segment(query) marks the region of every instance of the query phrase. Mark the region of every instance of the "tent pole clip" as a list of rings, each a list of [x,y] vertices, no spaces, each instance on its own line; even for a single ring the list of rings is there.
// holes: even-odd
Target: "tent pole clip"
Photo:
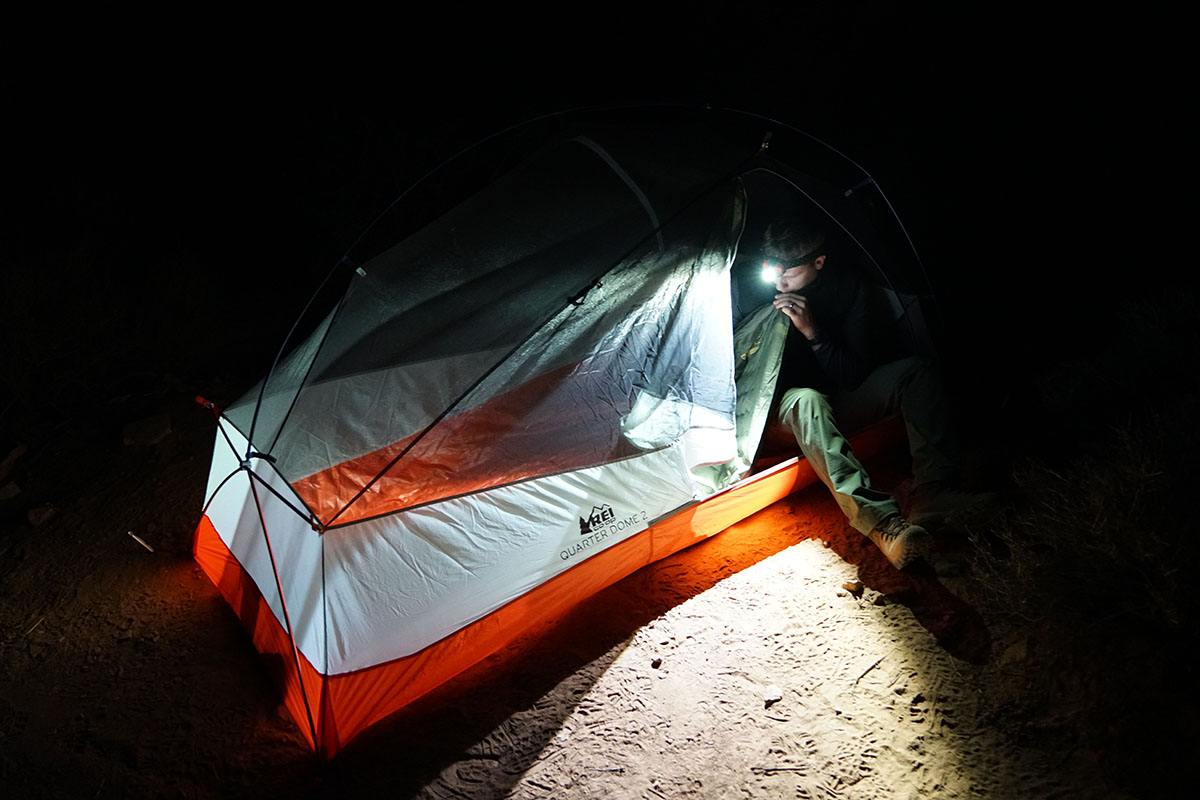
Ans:
[[[251,465],[251,460],[257,458],[264,460],[272,464],[276,464],[276,458],[272,455],[251,450],[247,455],[246,459],[241,462],[241,468],[249,470]]]
[[[359,277],[366,277],[367,273],[363,267],[348,257],[348,255],[344,255],[339,259],[338,266],[342,266],[352,268]]]
[[[875,182],[872,177],[869,176],[854,186],[846,190],[845,191],[843,197],[850,197],[854,192],[858,191],[867,186],[871,185]]]

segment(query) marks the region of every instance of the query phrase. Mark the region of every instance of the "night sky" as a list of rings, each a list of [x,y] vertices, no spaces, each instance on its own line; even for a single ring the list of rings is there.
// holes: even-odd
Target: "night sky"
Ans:
[[[1039,347],[1027,320],[1041,317],[1068,348],[1088,346],[1085,307],[1097,289],[1080,285],[1078,259],[1061,254],[1083,222],[1080,153],[1103,150],[1095,132],[1077,137],[1099,91],[1061,64],[1062,42],[1052,33],[1029,34],[1024,19],[945,17],[890,2],[731,7],[713,2],[689,5],[686,12],[612,6],[481,19],[457,7],[425,14],[418,23],[355,32],[331,28],[312,38],[217,31],[212,39],[110,47],[99,40],[14,66],[4,76],[9,117],[0,303],[6,339],[0,371],[6,441],[17,422],[83,412],[99,403],[153,392],[165,382],[182,390],[239,391],[263,372],[271,354],[314,286],[373,217],[428,169],[472,142],[510,124],[566,108],[631,103],[714,104],[779,118],[834,144],[871,170],[909,225],[953,324],[999,375]],[[144,410],[124,402],[121,414],[132,417]]]

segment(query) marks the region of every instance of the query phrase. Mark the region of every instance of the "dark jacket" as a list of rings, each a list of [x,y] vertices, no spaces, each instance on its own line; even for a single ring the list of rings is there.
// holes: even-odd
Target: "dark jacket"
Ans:
[[[876,305],[876,298],[857,271],[828,260],[816,280],[798,292],[808,300],[817,328],[819,345],[815,347],[794,327],[790,327],[776,392],[776,400],[789,388],[804,387],[813,388],[825,394],[832,394],[838,389],[855,389],[871,370],[888,359],[887,317]]]

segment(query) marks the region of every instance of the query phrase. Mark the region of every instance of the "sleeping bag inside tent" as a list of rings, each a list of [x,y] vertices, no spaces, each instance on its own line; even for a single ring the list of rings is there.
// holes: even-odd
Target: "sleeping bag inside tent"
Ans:
[[[894,312],[896,341],[911,351],[929,347],[929,292],[910,262],[897,258],[869,212],[887,207],[863,172],[842,160],[833,179],[799,170],[763,147],[764,134],[779,125],[753,117],[715,128],[705,114],[686,120],[563,119],[454,205],[366,256],[342,260],[343,290],[321,319],[285,347],[263,381],[220,412],[204,510],[195,533],[195,557],[248,628],[259,651],[275,662],[285,702],[314,749],[332,757],[362,730],[618,579],[727,527],[815,478],[795,452],[763,469],[762,436],[787,329],[782,314],[741,313],[774,290],[751,282],[762,227],[781,213],[821,214]],[[885,443],[885,427],[855,440],[866,452]]]

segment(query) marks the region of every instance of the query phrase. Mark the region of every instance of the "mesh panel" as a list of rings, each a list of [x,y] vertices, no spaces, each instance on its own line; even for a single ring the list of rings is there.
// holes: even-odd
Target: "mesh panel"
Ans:
[[[264,394],[262,380],[225,410],[225,415],[244,435],[249,436],[253,426],[255,446],[262,452],[269,452],[271,443],[281,430],[282,425],[303,385],[311,366],[337,313],[332,311],[318,326],[314,332],[278,364],[271,376],[268,388]]]
[[[731,436],[733,415],[732,354],[728,276],[741,216],[728,188],[664,228],[661,249],[655,236],[611,270],[577,305],[568,303],[528,337],[502,355],[493,350],[486,359],[498,363],[424,436],[403,435],[368,453],[344,460],[295,482],[295,487],[326,521],[353,499],[355,505],[336,519],[341,523],[436,499],[545,474],[599,464],[670,445],[690,429],[723,419]],[[463,364],[464,355],[456,353],[442,360],[422,362],[423,387],[450,380]]]

